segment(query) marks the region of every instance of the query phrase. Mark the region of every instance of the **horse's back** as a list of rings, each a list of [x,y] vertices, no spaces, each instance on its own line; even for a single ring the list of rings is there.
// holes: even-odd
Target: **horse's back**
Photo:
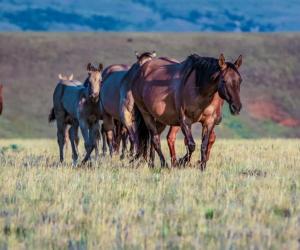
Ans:
[[[134,82],[133,91],[134,98],[139,106],[143,106],[147,108],[147,111],[153,115],[156,120],[164,124],[173,125],[178,125],[177,110],[178,92],[179,94],[181,80],[180,76],[181,68],[181,64],[177,62],[163,58],[158,58],[150,61],[143,65],[137,80]]]
[[[83,93],[84,93],[85,89],[83,85],[76,85],[72,86],[63,84],[59,82],[56,87],[54,91],[53,98],[54,109],[58,112],[63,112],[65,111],[74,117],[77,115],[77,110],[78,104]]]
[[[102,76],[103,82],[111,73],[119,71],[126,71],[131,67],[125,64],[114,64],[112,65],[111,65],[107,67],[103,70]]]

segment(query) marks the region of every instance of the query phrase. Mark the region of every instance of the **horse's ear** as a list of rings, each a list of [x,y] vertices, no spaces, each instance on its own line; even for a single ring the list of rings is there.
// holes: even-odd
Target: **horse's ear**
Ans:
[[[241,54],[235,62],[234,65],[235,65],[237,69],[242,65],[242,56]]]
[[[136,56],[138,60],[139,59],[140,55],[136,50],[135,53]]]
[[[98,70],[100,73],[103,69],[103,64],[101,62],[98,67]]]
[[[71,74],[68,79],[71,81],[72,81],[74,76],[75,75]]]
[[[87,67],[87,71],[91,71],[91,68],[92,64],[90,63],[88,63]]]
[[[62,74],[59,74],[58,77],[60,80],[63,80],[63,78]]]
[[[225,69],[226,67],[225,57],[224,57],[223,53],[221,53],[219,59],[219,65],[221,69]]]
[[[152,57],[156,57],[157,56],[156,51],[152,51]]]

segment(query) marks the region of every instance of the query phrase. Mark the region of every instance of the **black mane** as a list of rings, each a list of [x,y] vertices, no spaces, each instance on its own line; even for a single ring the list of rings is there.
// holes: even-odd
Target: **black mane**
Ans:
[[[187,59],[182,63],[184,63],[183,72],[183,79],[184,85],[192,72],[194,69],[196,72],[196,87],[200,88],[211,81],[213,76],[220,71],[220,67],[218,61],[218,59],[210,57],[202,57],[196,54],[193,54],[187,57]]]

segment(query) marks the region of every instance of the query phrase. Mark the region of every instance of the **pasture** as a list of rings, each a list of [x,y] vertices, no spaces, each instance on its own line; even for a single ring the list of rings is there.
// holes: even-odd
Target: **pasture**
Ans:
[[[246,140],[221,139],[216,142],[206,171],[202,173],[192,166],[184,169],[150,169],[143,165],[134,168],[125,160],[121,162],[117,156],[100,158],[98,162],[94,162],[91,169],[72,169],[69,155],[65,165],[58,164],[58,150],[56,141],[48,139],[31,140],[0,139],[0,249],[43,249],[47,248],[58,249],[300,249],[300,139],[268,139]],[[178,139],[177,146],[178,155],[182,155],[185,151],[184,143]],[[194,156],[193,163],[198,159],[199,144]],[[167,153],[166,144],[163,140],[163,151]]]

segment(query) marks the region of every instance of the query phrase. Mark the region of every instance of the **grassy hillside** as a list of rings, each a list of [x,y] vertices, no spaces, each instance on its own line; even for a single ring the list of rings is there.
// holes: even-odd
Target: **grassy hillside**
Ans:
[[[52,94],[57,81],[57,73],[74,73],[76,79],[83,80],[86,76],[85,67],[88,62],[102,62],[106,65],[114,63],[133,63],[135,59],[133,51],[156,50],[159,56],[169,56],[182,60],[191,53],[217,57],[222,51],[229,60],[234,60],[240,54],[244,54],[244,62],[241,69],[241,73],[243,77],[242,89],[243,113],[238,117],[230,117],[227,104],[224,109],[224,120],[217,130],[220,137],[299,137],[300,104],[299,71],[300,59],[299,55],[300,47],[300,34],[285,33],[281,34],[248,34],[172,33],[122,33],[118,34],[108,33],[0,33],[0,81],[5,85],[4,94],[5,103],[3,116],[0,117],[0,137],[4,138],[21,137],[54,137],[56,133],[53,125],[47,125],[47,116],[52,104]]]
[[[132,168],[127,161],[121,161],[117,158],[101,158],[92,169],[71,169],[69,156],[67,165],[58,165],[57,145],[55,140],[0,140],[0,144],[5,146],[0,152],[0,249],[7,249],[295,249],[299,249],[300,181],[299,154],[300,140],[218,140],[212,152],[212,157],[204,174],[195,168],[177,169],[150,169],[142,165],[138,168]],[[181,140],[178,149],[180,156],[186,151]],[[168,152],[164,141],[164,151]],[[194,156],[193,163],[198,158]]]

